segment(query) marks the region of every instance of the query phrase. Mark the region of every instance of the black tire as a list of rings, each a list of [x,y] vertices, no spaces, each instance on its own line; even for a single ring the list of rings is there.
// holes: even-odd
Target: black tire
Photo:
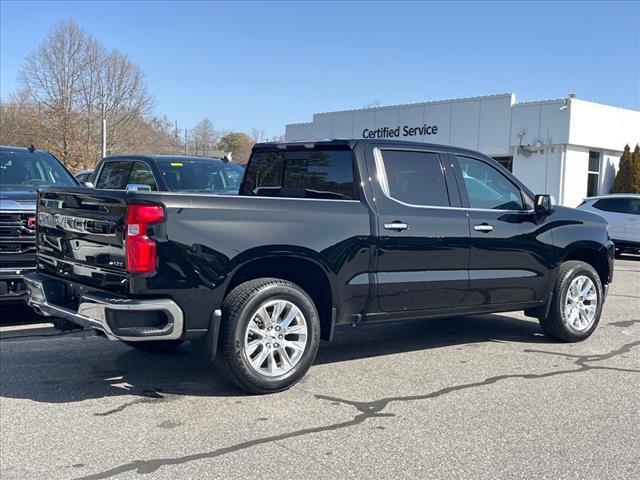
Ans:
[[[262,394],[278,392],[288,389],[304,376],[312,364],[317,352],[320,336],[320,321],[315,305],[307,293],[297,285],[291,282],[275,278],[260,278],[248,281],[234,288],[224,300],[222,310],[222,322],[220,328],[218,350],[215,361],[217,369],[233,383],[242,389],[251,393]],[[248,324],[260,305],[271,300],[285,300],[295,305],[302,313],[306,322],[307,332],[305,348],[298,361],[292,369],[283,375],[270,377],[261,374],[252,367],[244,351],[244,337]]]
[[[156,341],[122,341],[129,346],[145,352],[152,353],[160,354],[165,353],[169,353],[173,351],[180,346],[184,342],[181,340],[160,340]]]
[[[599,276],[593,267],[585,262],[577,261],[567,261],[562,264],[555,282],[551,304],[547,316],[539,319],[542,330],[547,336],[563,342],[577,342],[585,340],[594,332],[599,322],[604,301],[602,284]],[[593,283],[596,289],[597,303],[595,315],[593,323],[583,331],[577,331],[568,326],[564,306],[566,300],[567,292],[572,281],[579,276],[587,276]]]

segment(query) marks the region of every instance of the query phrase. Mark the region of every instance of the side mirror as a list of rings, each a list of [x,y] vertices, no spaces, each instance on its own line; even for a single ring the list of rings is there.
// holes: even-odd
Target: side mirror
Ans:
[[[86,188],[90,188],[92,189],[94,188],[94,184],[92,182],[86,181],[85,182],[81,182],[81,185]]]
[[[538,214],[548,214],[552,212],[555,202],[552,196],[547,194],[539,194],[535,196],[534,205],[535,212]]]

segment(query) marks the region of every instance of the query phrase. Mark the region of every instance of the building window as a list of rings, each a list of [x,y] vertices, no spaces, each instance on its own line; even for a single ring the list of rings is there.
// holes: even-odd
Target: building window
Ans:
[[[513,172],[513,157],[493,157],[494,161],[495,160],[508,170],[509,172]]]
[[[599,180],[600,170],[600,152],[589,151],[588,172],[587,197],[590,197],[598,195]]]

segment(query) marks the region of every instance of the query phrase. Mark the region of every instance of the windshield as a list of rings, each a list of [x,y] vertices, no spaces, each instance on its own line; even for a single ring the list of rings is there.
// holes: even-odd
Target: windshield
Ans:
[[[243,167],[238,164],[215,159],[192,160],[188,159],[179,158],[174,159],[162,159],[157,162],[169,190],[176,192],[193,192],[233,194],[238,192],[244,171]]]
[[[45,152],[15,151],[0,151],[0,190],[35,190],[39,187],[55,185],[62,186],[73,186],[77,185],[70,173],[51,155]]]

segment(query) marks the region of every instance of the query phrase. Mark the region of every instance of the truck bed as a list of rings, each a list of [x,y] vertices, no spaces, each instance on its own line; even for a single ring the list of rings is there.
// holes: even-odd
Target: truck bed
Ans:
[[[84,292],[112,293],[138,299],[153,298],[171,298],[183,310],[186,321],[185,330],[202,331],[207,329],[214,310],[220,307],[231,278],[245,263],[258,257],[268,262],[269,258],[311,259],[334,280],[336,291],[344,291],[344,299],[357,299],[344,314],[361,309],[368,293],[368,284],[349,285],[352,279],[368,272],[371,241],[370,211],[359,201],[276,198],[156,192],[95,190],[79,188],[42,189],[38,202],[38,263],[41,274],[62,279],[73,285],[66,301],[77,307]],[[142,275],[126,272],[125,265],[124,232],[127,206],[132,204],[162,205],[165,211],[165,221],[151,227],[148,234],[157,244],[157,269],[151,275]]]

